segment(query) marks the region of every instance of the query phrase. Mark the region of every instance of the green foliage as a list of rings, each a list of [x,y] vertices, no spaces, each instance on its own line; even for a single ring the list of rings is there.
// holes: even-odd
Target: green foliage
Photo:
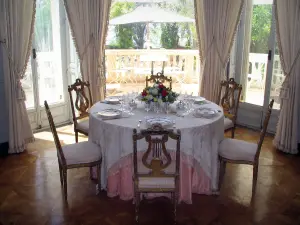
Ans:
[[[115,31],[116,33],[116,47],[119,48],[125,49],[132,48],[134,47],[133,38],[134,32],[131,24],[126,24],[122,25],[116,25]],[[116,2],[112,5],[110,13],[110,19],[117,17],[130,12],[134,10],[135,8],[135,3],[127,2]]]
[[[161,43],[163,48],[170,49],[176,49],[178,46],[179,38],[178,31],[179,33],[179,28],[177,24],[175,23],[167,23],[165,24],[161,24],[162,33],[161,36]]]
[[[268,41],[270,33],[272,18],[272,6],[271,4],[269,5],[254,5],[253,8],[252,20],[251,35],[251,39],[250,52],[257,53],[264,53],[268,52]]]
[[[132,24],[116,25],[116,26],[115,30],[117,39],[115,45],[110,47],[125,49],[132,48],[143,48],[143,47],[145,40],[145,29],[146,25],[143,23],[134,23],[136,24]],[[138,6],[137,3],[129,2],[116,2],[112,5],[110,13],[110,19],[126,14],[132,11]]]
[[[176,23],[176,26],[168,24],[161,24],[162,29],[161,40],[162,47],[167,48],[187,48],[189,49],[197,47],[196,42],[197,44],[197,36],[195,24],[191,23]],[[166,2],[160,5],[160,7],[186,17],[194,18],[194,0],[179,0],[176,2]],[[185,46],[179,46],[179,41],[181,38],[186,40]],[[179,31],[175,35],[176,30]]]
[[[38,50],[41,51],[49,51],[53,50],[52,30],[51,9],[51,1],[49,0],[38,0],[37,3],[36,16],[34,30],[35,38],[35,42]]]

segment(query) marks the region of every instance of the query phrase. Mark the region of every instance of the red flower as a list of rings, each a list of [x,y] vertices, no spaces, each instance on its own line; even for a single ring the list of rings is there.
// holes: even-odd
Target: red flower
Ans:
[[[142,96],[147,96],[147,92],[144,90],[143,89]]]
[[[162,97],[168,96],[167,95],[168,93],[166,89],[163,89],[162,92]]]
[[[164,86],[161,82],[159,85],[160,90],[161,89],[165,87]]]

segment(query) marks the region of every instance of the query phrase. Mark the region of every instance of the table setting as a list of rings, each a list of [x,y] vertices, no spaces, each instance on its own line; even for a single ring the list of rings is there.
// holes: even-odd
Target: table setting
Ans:
[[[158,123],[162,125],[165,129],[180,129],[182,137],[181,139],[180,196],[179,200],[188,203],[192,203],[192,193],[207,194],[212,194],[216,193],[218,185],[218,144],[223,139],[224,133],[224,117],[222,109],[217,105],[201,97],[176,93],[162,84],[155,84],[151,87],[145,88],[141,93],[135,92],[129,93],[119,96],[112,96],[107,98],[103,101],[97,103],[90,109],[89,132],[89,140],[99,145],[103,154],[102,173],[102,188],[106,190],[109,197],[113,197],[118,196],[125,201],[133,198],[132,170],[132,160],[133,146],[132,139],[133,129],[146,129]],[[138,146],[138,150],[141,156],[147,147],[146,142],[141,142]],[[175,152],[175,142],[169,141],[166,146],[170,150],[171,154]]]

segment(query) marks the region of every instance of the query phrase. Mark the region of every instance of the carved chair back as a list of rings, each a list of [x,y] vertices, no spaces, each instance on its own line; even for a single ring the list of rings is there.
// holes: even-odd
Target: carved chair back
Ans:
[[[262,129],[260,133],[260,137],[258,142],[258,146],[257,149],[258,147],[255,157],[255,161],[257,161],[259,157],[260,154],[263,141],[266,134],[267,129],[268,125],[272,110],[274,102],[274,99],[272,99],[269,104],[268,107],[267,112],[265,116],[265,118],[264,120]]]
[[[71,107],[73,118],[74,123],[76,124],[78,119],[81,119],[89,116],[88,109],[93,105],[91,92],[90,87],[89,81],[85,82],[81,81],[81,79],[76,79],[75,83],[73,84],[68,86],[68,90],[70,98]],[[74,93],[75,91],[75,93],[76,98],[74,103],[72,93]],[[79,114],[79,116],[76,116],[76,115],[75,108]]]
[[[234,78],[230,78],[229,81],[221,81],[221,82],[218,100],[219,98],[219,102],[217,103],[223,107],[224,115],[235,122],[237,116],[239,103],[241,93],[242,89],[242,85],[239,84],[235,82]]]
[[[164,177],[177,176],[179,175],[180,159],[180,146],[181,134],[179,130],[176,133],[172,130],[164,130],[160,124],[157,124],[146,130],[142,130],[139,134],[135,128],[133,133],[134,161],[134,177]],[[144,166],[150,170],[150,172],[146,174],[143,174],[138,171],[137,158],[137,142],[144,138],[148,145],[146,152],[142,155],[142,162]],[[175,174],[167,174],[163,171],[171,164],[172,160],[170,153],[166,150],[166,144],[169,138],[175,140],[177,144],[176,149]]]
[[[44,101],[44,105],[45,105],[46,112],[48,119],[51,131],[53,136],[57,151],[57,156],[59,161],[62,165],[66,165],[66,162],[65,157],[63,153],[62,149],[57,133],[56,129],[51,112],[49,107],[47,101]]]
[[[172,89],[172,77],[168,77],[163,74],[159,72],[155,75],[151,75],[149,78],[147,75],[146,80],[146,87],[150,86],[149,85],[149,82],[158,83],[164,83],[165,81],[169,82],[169,88]]]

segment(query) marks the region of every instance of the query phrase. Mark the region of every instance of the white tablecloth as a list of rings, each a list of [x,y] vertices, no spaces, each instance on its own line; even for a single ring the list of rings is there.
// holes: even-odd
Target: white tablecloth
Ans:
[[[216,117],[210,119],[202,118],[196,118],[191,115],[185,116],[184,118],[178,117],[174,114],[163,114],[160,116],[167,116],[176,121],[176,129],[180,130],[182,135],[181,142],[181,151],[190,157],[191,161],[196,160],[209,178],[211,179],[211,185],[212,191],[217,190],[218,180],[218,145],[224,136],[224,117],[222,109],[215,104],[209,102],[208,104],[196,106],[216,109],[220,111]],[[145,112],[142,104],[138,103],[138,108],[133,112],[136,114],[128,118],[124,118],[112,120],[103,120],[95,114],[95,113],[108,108],[119,108],[119,105],[111,105],[98,102],[90,109],[89,130],[89,140],[101,146],[103,156],[102,171],[102,188],[106,190],[108,171],[112,166],[116,166],[122,167],[120,159],[133,153],[133,144],[132,139],[133,129],[136,128],[139,120],[143,120],[140,130],[141,129],[145,128],[145,116],[159,116],[153,112]],[[139,142],[138,147],[138,151],[145,151],[147,147],[145,142]],[[167,145],[167,149],[175,149],[175,142],[169,141]]]

